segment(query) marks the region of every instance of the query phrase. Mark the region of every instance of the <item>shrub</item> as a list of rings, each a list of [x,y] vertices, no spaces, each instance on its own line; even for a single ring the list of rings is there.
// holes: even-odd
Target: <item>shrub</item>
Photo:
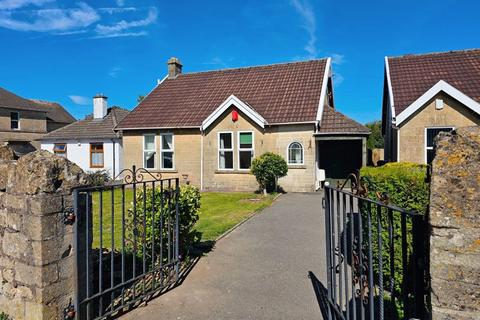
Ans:
[[[13,320],[10,316],[3,312],[1,312],[0,315],[0,320]]]
[[[402,296],[405,283],[407,292],[411,292],[412,276],[412,217],[405,218],[407,257],[407,270],[403,270],[402,255],[402,214],[398,212],[393,212],[390,222],[389,213],[386,208],[379,209],[374,206],[370,208],[363,202],[360,208],[363,221],[368,221],[367,211],[370,209],[371,215],[372,249],[374,258],[373,265],[377,280],[379,272],[378,259],[380,255],[378,245],[378,214],[380,214],[382,247],[383,273],[383,281],[385,289],[390,290],[391,279],[394,284],[392,294],[398,298]],[[425,214],[429,204],[429,186],[427,182],[427,166],[411,163],[389,163],[381,167],[365,167],[361,169],[361,180],[368,190],[368,198],[378,201],[377,194],[387,194],[389,203],[406,210],[418,213]],[[392,223],[394,232],[393,237],[393,248],[390,248],[390,240],[388,228],[389,223]],[[399,303],[397,298],[395,311],[403,317],[403,304]],[[390,249],[394,252],[393,266],[394,270],[392,275],[390,256]],[[368,229],[363,227],[364,239],[368,239]]]
[[[107,170],[100,170],[96,171],[93,171],[88,173],[87,179],[88,183],[89,184],[93,186],[103,186],[109,183],[111,180],[109,173]]]
[[[267,152],[256,158],[252,160],[251,173],[254,175],[262,190],[267,191],[275,190],[276,192],[278,178],[285,177],[288,171],[288,166],[284,158],[277,154]]]
[[[162,194],[160,187],[146,189],[144,206],[144,194],[143,190],[139,190],[136,195],[136,208],[135,213],[132,207],[127,212],[125,225],[126,227],[126,238],[130,239],[126,245],[127,249],[133,253],[141,256],[143,252],[142,240],[145,235],[146,249],[146,253],[148,256],[152,249],[152,238],[154,238],[156,246],[160,247],[160,240],[162,240],[163,246],[163,256],[166,260],[168,248],[166,244],[169,237],[172,239],[173,231],[175,224],[175,206],[174,199],[175,195],[173,189],[164,189]],[[194,225],[199,220],[200,197],[200,193],[197,187],[189,185],[180,186],[180,192],[178,201],[179,219],[179,252],[182,255],[187,253],[191,245],[200,240],[200,234],[194,230]],[[135,248],[132,240],[134,237],[134,224],[136,228],[137,247]],[[168,230],[169,223],[171,232],[170,236]],[[144,216],[145,218],[145,229],[143,226]],[[158,230],[162,231],[161,235],[158,234]],[[162,207],[162,211],[157,209]],[[153,211],[156,213],[152,216]]]

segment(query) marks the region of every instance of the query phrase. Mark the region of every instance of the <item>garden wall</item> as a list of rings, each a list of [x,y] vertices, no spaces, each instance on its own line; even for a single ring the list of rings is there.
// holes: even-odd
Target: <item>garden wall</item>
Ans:
[[[440,135],[438,142],[436,156],[432,166],[430,216],[431,230],[430,249],[432,296],[431,294],[433,319],[437,320],[457,319],[455,320],[480,319],[480,145],[480,127],[459,129],[456,133]]]
[[[16,320],[29,319],[63,319],[63,310],[68,304],[74,293],[75,283],[74,279],[73,226],[64,224],[63,213],[72,208],[71,188],[86,182],[86,176],[80,168],[67,160],[54,155],[46,151],[35,151],[15,161],[12,153],[4,147],[0,147],[0,313],[4,312]]]

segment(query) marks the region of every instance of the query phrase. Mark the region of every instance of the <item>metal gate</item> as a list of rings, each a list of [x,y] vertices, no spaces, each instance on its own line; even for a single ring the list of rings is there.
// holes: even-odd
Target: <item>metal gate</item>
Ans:
[[[124,311],[133,305],[149,298],[175,285],[179,279],[179,213],[178,209],[179,185],[179,178],[161,179],[161,175],[151,173],[146,170],[134,168],[122,171],[123,182],[106,186],[96,187],[82,187],[74,190],[75,243],[77,276],[77,292],[75,306],[77,319],[100,319],[113,316]]]
[[[427,264],[426,257],[427,233],[425,215],[407,211],[388,204],[386,196],[378,195],[379,201],[368,199],[366,190],[357,184],[357,178],[353,177],[351,191],[326,186],[324,201],[325,214],[327,279],[326,302],[326,319],[426,319],[426,304]]]

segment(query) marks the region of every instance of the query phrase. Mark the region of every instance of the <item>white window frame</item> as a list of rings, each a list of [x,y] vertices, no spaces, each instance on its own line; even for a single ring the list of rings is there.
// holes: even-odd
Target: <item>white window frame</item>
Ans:
[[[234,141],[234,132],[232,131],[219,131],[217,134],[217,169],[220,171],[233,171],[235,168],[235,164],[234,153],[235,155],[234,148],[235,150]],[[220,152],[231,152],[232,154],[232,168],[221,168],[220,165]],[[220,135],[222,134],[230,134],[231,138],[231,144],[232,144],[231,148],[220,148]]]
[[[305,161],[304,151],[304,147],[302,143],[299,141],[293,141],[288,144],[286,152],[287,164],[290,166],[300,166],[304,165]],[[300,163],[291,163],[290,161],[289,154],[290,146],[295,143],[297,143],[301,146],[302,156],[302,162]]]
[[[16,111],[12,111],[11,113],[10,111],[10,129],[13,131],[17,131],[21,130],[20,119],[20,112]],[[12,114],[15,114],[13,113],[17,114],[17,119],[18,117],[17,121],[16,119],[18,127],[14,129],[11,124],[12,122]]]
[[[143,168],[148,169],[153,169],[153,170],[157,169],[157,161],[155,161],[155,156],[157,153],[157,135],[154,133],[148,133],[143,135],[143,147],[142,145],[143,151],[142,155],[143,157]],[[150,152],[153,151],[154,153],[154,167],[152,168],[148,168],[146,164],[145,157],[145,152]],[[154,149],[152,150],[146,150],[145,147],[145,141],[147,136],[151,137],[152,135],[154,138]]]
[[[433,150],[433,146],[431,147],[427,146],[427,135],[428,129],[446,129],[450,128],[452,131],[456,129],[455,128],[454,126],[450,126],[447,125],[443,126],[435,126],[425,127],[424,136],[424,163],[427,164],[428,164],[428,159],[427,154],[428,154],[427,150]]]
[[[240,166],[240,152],[243,151],[252,151],[252,160],[255,156],[255,138],[254,131],[238,131],[237,134],[237,155],[238,159],[237,163],[237,167],[239,171],[248,171],[251,169],[249,168],[245,169],[241,169]],[[243,133],[251,133],[252,135],[252,148],[241,148],[240,145],[240,134]]]
[[[159,156],[160,166],[161,170],[168,171],[174,171],[176,170],[175,161],[175,137],[173,133],[174,132],[166,132],[160,134],[160,158]],[[164,168],[163,165],[163,152],[172,152],[172,168]],[[170,136],[168,135],[172,136],[172,149],[163,149],[163,136]]]

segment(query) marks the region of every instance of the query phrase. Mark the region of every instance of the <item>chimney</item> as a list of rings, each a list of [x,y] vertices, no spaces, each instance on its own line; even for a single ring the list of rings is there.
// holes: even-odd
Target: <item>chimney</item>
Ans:
[[[181,64],[179,59],[175,57],[171,57],[168,61],[167,63],[168,67],[168,78],[173,79],[177,77],[178,75],[182,73],[182,64]]]
[[[107,112],[107,100],[108,98],[102,94],[97,94],[97,95],[93,97],[93,115],[94,119],[102,119],[106,116]]]

